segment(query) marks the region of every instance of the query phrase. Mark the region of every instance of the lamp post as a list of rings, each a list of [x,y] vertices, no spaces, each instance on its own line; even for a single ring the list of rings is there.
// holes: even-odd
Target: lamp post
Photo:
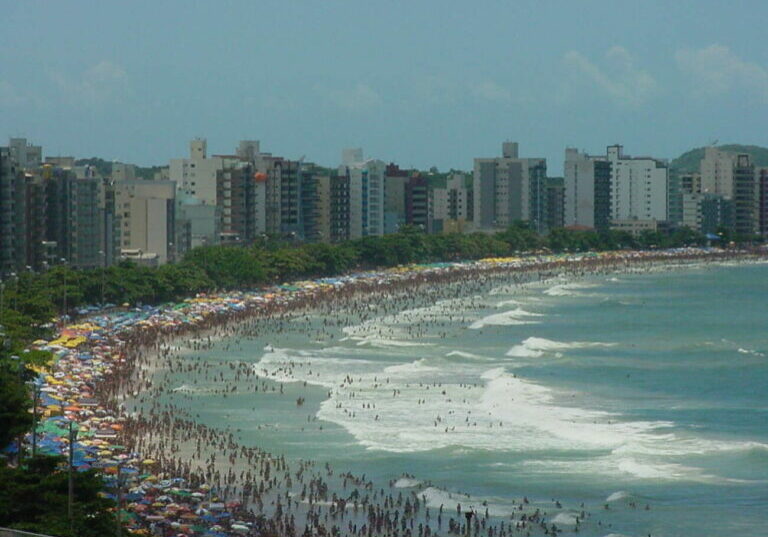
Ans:
[[[70,523],[70,528],[74,534],[73,528],[74,524],[73,517],[74,487],[73,474],[73,464],[75,443],[77,436],[77,431],[74,427],[75,422],[70,419],[69,424],[69,446],[68,469],[68,516]]]
[[[63,266],[63,303],[62,326],[66,325],[67,307],[67,261],[65,258],[61,258],[60,260]]]
[[[116,537],[121,537],[121,520],[120,516],[122,500],[122,487],[121,489],[122,467],[123,463],[119,461],[117,465],[116,482],[116,498],[117,502],[116,511]]]
[[[105,281],[106,259],[105,251],[101,250],[98,252],[101,257],[102,262],[101,265],[101,289],[100,287],[101,300],[100,304],[102,308],[104,308],[105,300]]]
[[[19,279],[18,275],[14,272],[10,272],[10,279],[12,279],[14,283],[13,305],[13,309],[16,310],[17,309],[18,299],[18,283]]]
[[[13,355],[9,358],[17,364],[18,380],[19,384],[23,387],[23,364],[21,358],[17,355]],[[17,456],[17,464],[20,469],[22,461],[23,455],[23,450],[22,446],[23,440],[23,433],[19,433],[17,440],[18,451]]]
[[[2,324],[3,318],[4,297],[5,283],[1,278],[0,281],[0,324]]]
[[[40,391],[40,386],[35,380],[33,383],[33,417],[32,440],[32,455],[33,459],[36,455],[37,441],[37,411],[39,399]]]

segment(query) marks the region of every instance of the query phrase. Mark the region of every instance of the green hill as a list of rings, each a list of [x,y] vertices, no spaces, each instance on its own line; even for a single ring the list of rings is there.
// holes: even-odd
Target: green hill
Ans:
[[[705,148],[701,147],[687,151],[675,159],[670,164],[670,169],[683,173],[699,171],[700,162],[704,155]],[[768,148],[752,145],[730,144],[716,146],[721,150],[734,153],[746,153],[751,155],[755,166],[768,167]]]

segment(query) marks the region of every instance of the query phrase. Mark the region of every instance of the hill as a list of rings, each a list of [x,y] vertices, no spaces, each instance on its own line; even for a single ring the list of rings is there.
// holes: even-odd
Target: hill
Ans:
[[[705,147],[699,147],[688,151],[671,161],[670,168],[676,171],[685,173],[698,171],[700,162],[704,155]],[[730,144],[716,146],[721,150],[736,153],[746,153],[751,155],[755,166],[759,166],[768,167],[768,148],[752,145]]]
[[[112,162],[96,157],[92,157],[90,158],[84,158],[76,160],[75,164],[79,166],[87,165],[94,166],[103,177],[111,177],[112,173]],[[142,167],[135,164],[135,174],[137,178],[148,180],[154,179],[154,174],[161,170],[162,166],[156,166]]]

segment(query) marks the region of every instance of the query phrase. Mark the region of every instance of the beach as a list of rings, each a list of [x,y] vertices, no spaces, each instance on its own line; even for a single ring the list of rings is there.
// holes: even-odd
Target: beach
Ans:
[[[331,424],[342,427],[357,443],[374,452],[425,452],[465,445],[472,449],[492,450],[507,439],[507,430],[555,419],[562,448],[583,443],[585,450],[604,436],[609,443],[617,432],[604,412],[569,417],[570,407],[553,402],[547,415],[529,402],[554,397],[545,389],[503,368],[485,368],[480,377],[452,383],[440,375],[457,373],[427,361],[412,360],[379,368],[365,354],[387,349],[413,355],[432,342],[451,337],[449,325],[460,323],[475,337],[495,328],[534,325],[542,314],[515,302],[517,289],[546,282],[545,297],[577,295],[586,277],[671,270],[709,262],[723,263],[746,257],[744,252],[692,249],[671,252],[623,253],[484,260],[479,263],[420,266],[291,284],[256,292],[197,297],[181,305],[94,319],[66,329],[61,340],[40,345],[60,352],[52,375],[42,375],[51,396],[66,398],[45,402],[55,424],[57,412],[78,421],[92,435],[79,443],[78,467],[102,466],[112,472],[122,460],[121,476],[127,479],[124,501],[133,526],[160,535],[258,534],[267,530],[276,534],[403,535],[464,534],[465,515],[472,511],[471,530],[478,535],[554,534],[560,531],[607,534],[608,514],[584,508],[583,502],[523,494],[499,504],[430,482],[406,470],[385,480],[356,460],[357,471],[276,451],[276,445],[243,445],[242,421],[236,417],[203,424],[194,402],[201,390],[218,400],[253,398],[252,413],[265,398],[282,401],[280,411],[307,416],[301,432],[311,446]],[[510,358],[530,358],[580,347],[598,349],[611,343],[530,337],[507,351]],[[320,360],[287,351],[273,343],[288,336],[308,339],[317,351],[343,345],[357,349],[355,357]],[[257,361],[230,360],[224,368],[208,359],[211,352],[236,355],[249,340],[265,342]],[[463,311],[484,307],[483,297],[495,291],[511,302],[501,311],[470,319]],[[459,366],[483,360],[465,349],[449,357]],[[403,438],[401,423],[419,417],[412,427],[423,434]],[[65,450],[54,434],[40,445]],[[410,377],[418,380],[391,388],[389,379]],[[631,509],[652,510],[652,506],[631,500]],[[424,375],[436,378],[425,395]],[[467,414],[479,406],[488,410],[485,416]],[[284,434],[265,425],[264,436]],[[509,392],[519,395],[517,403],[504,398]],[[570,420],[583,423],[578,427],[565,427]],[[380,395],[389,393],[385,407]]]

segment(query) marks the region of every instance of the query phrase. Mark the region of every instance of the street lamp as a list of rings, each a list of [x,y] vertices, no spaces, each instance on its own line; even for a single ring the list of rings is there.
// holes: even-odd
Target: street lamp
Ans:
[[[32,439],[32,455],[33,459],[36,455],[37,443],[37,412],[41,388],[37,378],[31,382],[33,393],[33,416]]]
[[[66,324],[67,308],[67,260],[64,258],[59,259],[63,265],[63,304],[62,325]]]
[[[3,318],[4,297],[5,283],[1,278],[0,281],[0,324],[2,324]]]
[[[10,275],[10,279],[12,279],[14,283],[13,308],[15,310],[17,309],[18,297],[18,280],[19,280],[18,276],[15,272],[11,272]]]
[[[21,359],[18,355],[13,355],[9,358],[17,364],[18,380],[19,384],[23,386],[23,363]],[[23,433],[19,433],[17,440],[18,451],[17,458],[17,464],[20,469],[22,460],[22,453],[23,449],[22,445],[23,441]]]
[[[122,501],[122,490],[121,486],[122,476],[122,468],[123,462],[121,461],[117,463],[116,482],[116,498],[117,502],[116,515],[116,537],[121,537],[121,533],[122,531],[120,514]]]
[[[69,421],[69,446],[68,469],[68,515],[71,530],[73,530],[73,510],[74,492],[73,469],[74,449],[78,431],[78,430],[72,426],[76,424],[71,418]]]
[[[102,261],[101,270],[101,307],[104,308],[105,300],[105,280],[106,260],[106,256],[103,250],[101,250],[98,252],[101,257]]]

